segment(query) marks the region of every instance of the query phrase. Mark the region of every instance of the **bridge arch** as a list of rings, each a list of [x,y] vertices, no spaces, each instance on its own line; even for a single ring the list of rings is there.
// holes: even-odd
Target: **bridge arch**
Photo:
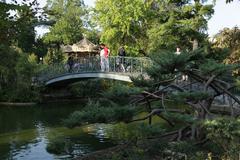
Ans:
[[[85,79],[99,78],[108,79],[117,80],[119,81],[132,82],[129,75],[123,74],[107,73],[105,72],[101,73],[95,72],[97,73],[81,73],[67,74],[57,77],[51,79],[45,82],[45,86],[52,86],[64,84],[72,83]]]

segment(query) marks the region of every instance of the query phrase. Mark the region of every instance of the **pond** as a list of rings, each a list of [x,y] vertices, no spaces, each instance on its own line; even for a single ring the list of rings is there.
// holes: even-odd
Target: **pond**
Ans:
[[[41,105],[21,107],[0,106],[0,159],[3,160],[7,159],[26,160],[37,160],[68,159],[72,159],[75,157],[84,155],[91,152],[110,147],[114,145],[111,141],[107,136],[106,131],[107,125],[99,124],[91,125],[70,129],[63,127],[62,120],[68,117],[73,111],[78,110],[82,108],[84,104],[79,103],[77,104],[67,104],[63,105],[58,104],[46,105]],[[48,144],[59,139],[66,141],[71,145],[71,151],[66,151],[60,154],[49,153],[46,148]]]

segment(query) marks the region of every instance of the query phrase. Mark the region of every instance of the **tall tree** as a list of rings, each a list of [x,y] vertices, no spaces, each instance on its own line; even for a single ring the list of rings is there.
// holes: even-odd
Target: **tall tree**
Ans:
[[[1,2],[0,3],[0,58],[1,56],[0,63],[0,90],[2,90],[2,92],[5,87],[8,87],[8,83],[14,81],[12,78],[14,74],[15,73],[14,68],[16,64],[18,54],[17,56],[16,52],[10,47],[16,40],[17,42],[18,32],[19,28],[16,19],[16,15],[11,15],[9,11],[11,10],[15,11],[20,10],[21,7],[19,5],[9,4]]]
[[[140,50],[142,42],[147,38],[146,33],[144,30],[146,23],[145,15],[146,17],[148,9],[149,8],[148,3],[144,3],[144,1],[140,0],[133,0],[135,1],[127,0],[97,0],[95,10],[96,15],[95,18],[102,30],[101,41],[106,43],[112,48],[117,49],[121,43],[130,47],[135,47]]]
[[[229,55],[224,61],[225,63],[232,64],[236,64],[240,63],[240,29],[237,27],[233,27],[232,29],[228,28],[225,28],[219,32],[219,33],[214,36],[214,43],[213,45],[215,48],[228,49],[229,53]],[[240,71],[238,71],[238,75],[239,73]]]
[[[10,45],[15,37],[16,37],[16,29],[15,25],[14,16],[10,15],[9,11],[11,10],[15,10],[19,7],[17,5],[9,4],[1,2],[0,3],[0,43],[6,45]]]
[[[150,50],[155,51],[162,48],[176,48],[176,46],[180,46],[183,48],[194,49],[194,45],[199,44],[201,45],[207,36],[206,34],[207,28],[207,21],[213,13],[213,5],[204,5],[198,1],[192,2],[188,0],[174,0],[170,1],[155,1],[155,10],[153,13],[153,20],[152,27],[149,29],[148,34],[150,41]]]
[[[31,76],[25,76],[20,80],[18,76],[22,76],[18,69],[19,69],[18,64],[22,63],[22,66],[29,64],[27,60],[28,54],[25,54],[31,52],[34,46],[35,40],[34,24],[38,20],[36,16],[38,8],[35,7],[38,5],[36,1],[37,0],[30,2],[28,0],[19,5],[16,1],[15,4],[9,4],[0,2],[0,58],[1,56],[0,63],[0,100],[7,100],[15,95],[18,97],[20,96],[15,94],[16,88],[19,88],[18,85],[20,81],[30,89],[31,81]],[[33,66],[31,70],[24,68],[29,71],[29,72],[33,70]],[[27,92],[24,88],[23,90]],[[26,57],[24,58],[20,57]]]
[[[49,20],[54,22],[53,26],[50,27],[50,32],[45,35],[44,37],[45,41],[50,43],[67,44],[71,44],[76,42],[83,38],[83,28],[84,26],[82,18],[85,13],[84,9],[84,5],[83,1],[79,0],[48,0],[45,9],[45,11],[48,15]]]
[[[170,0],[172,1],[164,0],[147,1],[137,0],[131,1],[99,0],[96,3],[96,19],[102,30],[101,40],[105,42],[115,49],[122,43],[128,46],[132,46],[137,50],[143,50],[146,52],[150,52],[165,48],[176,47],[177,44],[187,48],[192,48],[194,42],[202,43],[206,36],[205,32],[207,29],[207,21],[213,13],[213,5],[205,5],[197,1],[193,2],[189,0]]]
[[[17,33],[18,31],[17,42],[17,46],[21,48],[24,52],[28,52],[29,53],[33,51],[34,46],[35,42],[35,38],[36,34],[34,29],[35,27],[35,25],[38,21],[37,15],[38,9],[38,5],[37,1],[33,1],[30,5],[25,4],[21,6],[21,8],[22,9],[18,10],[17,15],[18,15],[16,19],[18,23],[18,28]]]

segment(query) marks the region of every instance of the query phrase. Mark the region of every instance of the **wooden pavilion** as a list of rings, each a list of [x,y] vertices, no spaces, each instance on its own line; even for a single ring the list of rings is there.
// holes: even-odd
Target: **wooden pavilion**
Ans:
[[[71,56],[78,57],[82,57],[97,56],[95,55],[99,54],[99,48],[98,50],[99,46],[94,44],[85,37],[82,40],[77,43],[72,45],[68,45],[62,46],[62,49],[64,53],[68,54],[68,56],[73,55]]]

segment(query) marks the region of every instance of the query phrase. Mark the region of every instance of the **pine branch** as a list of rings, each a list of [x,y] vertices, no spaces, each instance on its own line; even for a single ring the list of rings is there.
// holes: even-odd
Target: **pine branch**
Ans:
[[[171,79],[169,79],[162,81],[158,82],[152,85],[161,85],[162,84],[171,82],[175,80],[181,76],[180,74],[179,76],[177,76]]]
[[[218,75],[214,75],[210,77],[204,87],[204,91],[207,91],[208,86],[212,83],[217,76]]]
[[[159,114],[158,116],[167,122],[170,126],[174,127],[175,126],[174,123],[169,120],[163,116]]]
[[[145,99],[151,96],[158,99],[162,99],[163,98],[153,93],[147,92],[148,91],[144,91],[141,93],[146,94],[149,96],[145,96],[144,99]]]
[[[157,115],[159,115],[165,110],[161,109],[153,109],[149,114],[142,118],[136,119],[129,121],[129,123],[137,121],[142,121],[147,119],[152,116]],[[170,109],[166,110],[167,112],[184,113],[183,111],[175,109]]]
[[[212,114],[207,108],[200,103],[199,104],[203,110],[209,114],[210,116]]]
[[[221,89],[221,90],[232,98],[239,104],[240,104],[240,100],[230,92],[229,93],[228,89],[226,89],[221,86],[217,84],[214,84]]]
[[[137,119],[129,121],[131,122],[129,123],[137,121],[141,121],[145,120],[154,115],[156,115],[160,114],[163,110],[161,109],[153,109],[148,115],[142,118]]]
[[[197,81],[203,84],[204,84],[205,81],[208,81],[206,79],[196,74],[191,71],[189,71],[189,74],[191,74],[191,77]],[[209,85],[218,95],[220,92],[217,88],[218,87],[214,86],[211,82]]]
[[[164,90],[166,90],[168,88],[174,88],[182,92],[185,91],[183,88],[174,84],[169,84],[171,85],[168,85],[160,90],[156,91],[152,93],[146,92],[148,91],[144,91],[141,93],[145,94],[149,94],[147,96],[143,96],[145,97],[141,99],[134,102],[132,103],[140,103],[142,101],[147,100],[145,99],[151,97],[149,96],[153,96],[153,97],[158,99],[162,99],[163,98],[155,94],[161,93],[161,94],[165,93]]]

